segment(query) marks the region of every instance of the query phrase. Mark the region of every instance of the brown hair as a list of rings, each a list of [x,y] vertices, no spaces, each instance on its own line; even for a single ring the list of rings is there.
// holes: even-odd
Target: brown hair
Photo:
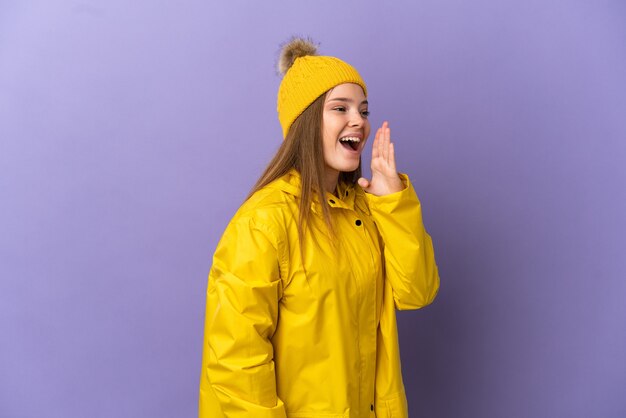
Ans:
[[[271,182],[286,174],[291,168],[295,168],[301,175],[301,194],[299,208],[298,231],[300,242],[304,243],[304,237],[306,229],[309,225],[310,211],[313,195],[317,192],[322,208],[323,217],[333,243],[336,236],[330,213],[330,208],[325,198],[325,165],[323,153],[323,108],[327,92],[320,96],[297,117],[289,129],[285,139],[261,176],[253,187],[247,198]],[[338,181],[353,184],[361,177],[361,164],[359,160],[358,168],[350,172],[341,172]]]

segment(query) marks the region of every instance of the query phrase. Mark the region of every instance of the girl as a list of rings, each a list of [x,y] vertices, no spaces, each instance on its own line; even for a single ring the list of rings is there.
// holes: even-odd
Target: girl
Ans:
[[[361,177],[361,154],[370,133],[366,84],[352,66],[334,57],[316,55],[316,47],[308,40],[295,38],[283,47],[278,67],[284,76],[278,91],[277,111],[284,138],[281,147],[225,230],[215,252],[209,275],[199,407],[199,418],[408,417],[408,410],[401,373],[395,309],[418,309],[432,302],[439,288],[439,278],[431,239],[423,226],[420,203],[407,175],[396,172],[394,148],[386,121],[376,132],[372,146],[371,181]]]

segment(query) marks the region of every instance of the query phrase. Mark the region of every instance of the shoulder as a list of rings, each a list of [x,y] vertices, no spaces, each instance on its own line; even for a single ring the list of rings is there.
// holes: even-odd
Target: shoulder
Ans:
[[[241,205],[231,220],[229,226],[233,225],[246,226],[252,228],[256,228],[272,236],[278,241],[286,234],[287,230],[297,217],[298,209],[298,203],[295,195],[288,190],[285,190],[285,182],[283,178],[279,178],[257,191]]]
[[[279,187],[275,187],[272,182],[256,192],[241,205],[226,227],[216,250],[216,256],[222,256],[222,253],[236,253],[244,251],[247,257],[256,257],[262,254],[264,258],[273,256],[277,257],[282,270],[286,271],[285,267],[288,263],[289,245],[289,231],[295,225],[297,214],[297,204],[294,196],[284,192]]]

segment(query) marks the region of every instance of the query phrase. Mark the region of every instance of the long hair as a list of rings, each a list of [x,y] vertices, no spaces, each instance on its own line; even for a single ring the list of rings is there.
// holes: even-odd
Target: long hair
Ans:
[[[320,96],[297,117],[289,129],[285,139],[261,176],[251,190],[247,198],[271,182],[281,177],[294,168],[301,174],[301,194],[299,206],[298,227],[298,234],[300,242],[304,245],[304,236],[310,221],[310,209],[314,194],[317,194],[322,210],[323,218],[332,241],[335,242],[336,232],[330,214],[330,207],[326,201],[325,196],[327,191],[325,187],[325,165],[323,151],[323,108],[327,92]],[[361,177],[361,161],[356,170],[349,172],[341,172],[338,181],[353,184]]]

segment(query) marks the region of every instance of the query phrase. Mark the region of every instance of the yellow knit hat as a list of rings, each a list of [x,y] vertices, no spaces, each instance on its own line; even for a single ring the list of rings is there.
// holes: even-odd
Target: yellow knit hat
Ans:
[[[367,97],[367,91],[365,83],[354,67],[336,57],[315,55],[317,48],[310,40],[299,38],[293,38],[282,49],[278,65],[280,73],[284,75],[278,91],[277,108],[278,116],[283,132],[283,138],[285,138],[293,122],[307,107],[321,95],[330,89],[340,84],[347,83],[354,83],[360,85]]]

